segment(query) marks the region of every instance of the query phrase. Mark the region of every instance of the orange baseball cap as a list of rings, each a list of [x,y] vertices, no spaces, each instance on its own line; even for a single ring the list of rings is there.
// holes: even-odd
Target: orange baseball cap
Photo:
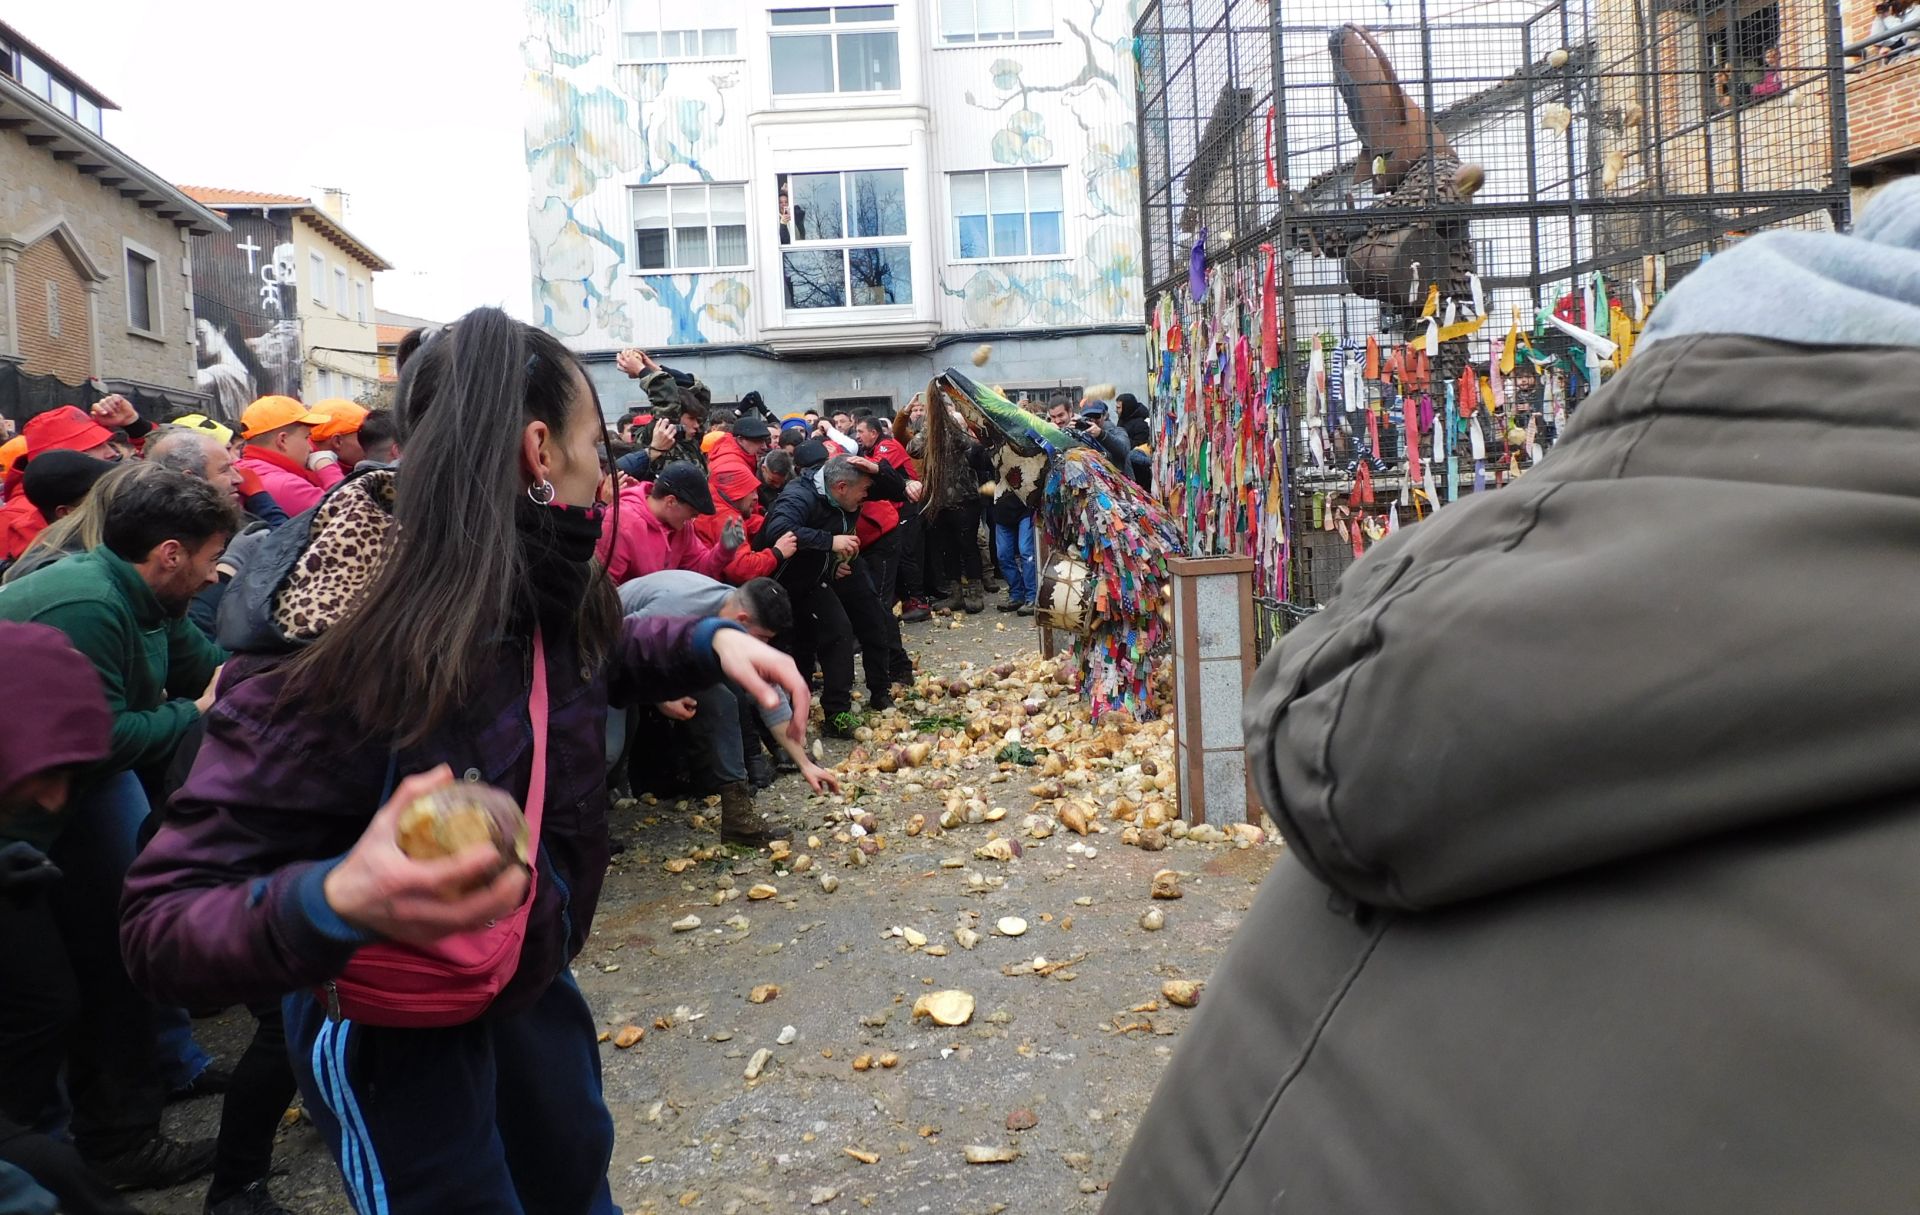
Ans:
[[[366,408],[346,399],[334,398],[321,401],[312,407],[314,412],[327,415],[328,421],[315,426],[311,436],[316,441],[357,433],[369,413]]]
[[[318,426],[331,421],[328,415],[312,411],[302,402],[286,396],[273,395],[260,398],[247,407],[241,418],[243,439],[251,439],[286,426],[297,424]]]
[[[0,474],[6,473],[20,457],[26,453],[28,442],[25,435],[17,435],[0,446]]]

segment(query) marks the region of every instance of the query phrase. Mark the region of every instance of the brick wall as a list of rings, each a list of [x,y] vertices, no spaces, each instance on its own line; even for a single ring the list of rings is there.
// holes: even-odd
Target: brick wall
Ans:
[[[1602,138],[1603,151],[1621,154],[1620,192],[1626,195],[1643,188],[1706,197],[1733,192],[1816,188],[1825,184],[1831,161],[1824,149],[1831,129],[1824,45],[1824,11],[1815,0],[1779,0],[1783,95],[1749,102],[1730,112],[1713,109],[1711,77],[1693,66],[1704,62],[1704,28],[1692,14],[1668,10],[1657,13],[1645,49],[1658,74],[1650,83],[1638,71],[1644,26],[1639,7],[1628,0],[1599,0],[1596,12],[1601,33],[1597,50],[1604,115],[1640,114],[1639,122],[1613,122]]]
[[[1849,160],[1854,167],[1864,167],[1896,157],[1920,154],[1920,54],[1910,54],[1890,63],[1871,62],[1849,74],[1848,98]]]
[[[51,235],[28,247],[21,255],[15,273],[16,294],[19,302],[19,351],[24,360],[23,369],[32,375],[54,374],[68,384],[79,384],[92,374],[88,302],[86,284],[66,249]],[[49,283],[56,295],[52,305],[49,301]]]
[[[98,303],[100,373],[105,377],[193,391],[195,379],[191,289],[186,247],[178,227],[31,144],[16,130],[0,131],[0,238],[23,240],[55,219],[64,220],[91,261],[107,276]],[[123,239],[154,251],[159,285],[158,340],[128,331]],[[45,286],[30,287],[16,265],[14,301],[0,291],[0,335],[15,329],[24,338],[26,324],[37,314],[45,325]]]

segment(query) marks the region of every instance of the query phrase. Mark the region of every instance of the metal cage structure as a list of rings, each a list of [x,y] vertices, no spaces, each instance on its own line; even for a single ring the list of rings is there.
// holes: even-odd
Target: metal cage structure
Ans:
[[[1540,457],[1569,409],[1621,363],[1551,324],[1553,316],[1622,337],[1622,349],[1666,286],[1730,243],[1767,227],[1844,227],[1849,215],[1842,40],[1837,7],[1808,0],[1148,0],[1137,23],[1143,246],[1159,483],[1188,530],[1190,552],[1253,554],[1257,596],[1288,607],[1279,624],[1315,606],[1370,539],[1460,494],[1495,487]],[[1446,409],[1437,443],[1372,374],[1377,349],[1418,349],[1428,331],[1478,316],[1485,326],[1436,350],[1430,393],[1489,394],[1487,413]],[[1525,353],[1571,372],[1521,393],[1502,383],[1500,338],[1516,330]],[[1420,454],[1463,464],[1489,444],[1500,454],[1473,460],[1469,477],[1419,482]],[[1303,423],[1316,397],[1342,421],[1317,433]],[[1359,381],[1345,365],[1365,357],[1370,376]]]

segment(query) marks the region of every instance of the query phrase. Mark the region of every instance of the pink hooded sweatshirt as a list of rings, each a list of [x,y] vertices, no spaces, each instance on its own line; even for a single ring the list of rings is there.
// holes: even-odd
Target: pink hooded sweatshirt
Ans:
[[[319,503],[328,488],[344,479],[344,472],[336,462],[318,470],[309,470],[290,458],[270,449],[248,446],[237,466],[258,475],[262,487],[289,517],[300,515]]]
[[[652,482],[641,482],[624,488],[619,497],[617,530],[614,511],[609,510],[597,551],[615,585],[666,569],[688,570],[723,580],[727,561],[719,546],[701,540],[690,525],[671,531],[651,512],[646,501]]]

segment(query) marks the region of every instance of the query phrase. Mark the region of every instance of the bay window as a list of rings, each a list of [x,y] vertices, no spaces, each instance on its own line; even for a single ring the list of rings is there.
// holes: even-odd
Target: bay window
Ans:
[[[779,177],[783,282],[786,307],[797,310],[909,305],[913,302],[911,262],[903,169],[784,174]]]

